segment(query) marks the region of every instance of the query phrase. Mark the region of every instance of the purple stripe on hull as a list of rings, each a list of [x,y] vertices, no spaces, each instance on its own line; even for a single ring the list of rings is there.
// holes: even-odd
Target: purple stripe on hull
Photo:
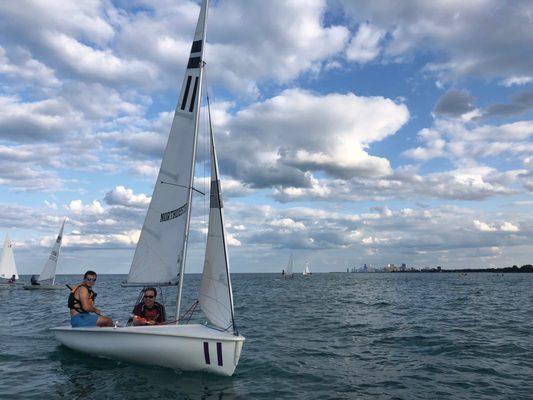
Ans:
[[[222,351],[222,346],[221,342],[218,342],[216,343],[217,347],[217,354],[218,364],[219,366],[223,366]]]
[[[204,356],[206,364],[210,364],[209,346],[209,343],[207,342],[203,342],[204,352]]]

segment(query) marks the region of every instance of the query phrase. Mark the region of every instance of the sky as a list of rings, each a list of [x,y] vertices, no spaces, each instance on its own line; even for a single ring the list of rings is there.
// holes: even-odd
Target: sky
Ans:
[[[209,10],[206,55],[206,86],[210,96],[221,175],[231,270],[235,272],[280,272],[293,252],[296,272],[301,270],[306,259],[314,272],[345,271],[347,267],[406,263],[408,267],[476,268],[521,265],[533,262],[533,56],[533,1],[457,0],[366,1],[350,0],[213,0]],[[179,93],[199,11],[198,0],[89,0],[81,1],[23,0],[0,2],[0,234],[12,237],[19,273],[40,273],[63,219],[67,219],[58,273],[79,273],[89,268],[101,273],[127,273],[151,195]],[[208,206],[204,195],[194,195],[187,272],[202,271]],[[207,189],[205,113],[200,127],[195,186]]]

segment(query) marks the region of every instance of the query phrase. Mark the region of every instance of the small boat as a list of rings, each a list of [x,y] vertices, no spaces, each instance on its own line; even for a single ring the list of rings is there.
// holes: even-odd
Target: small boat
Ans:
[[[0,259],[0,289],[9,289],[18,288],[21,284],[18,282],[16,282],[19,278],[14,257],[13,248],[13,244],[10,239],[8,234],[6,234],[2,253]],[[14,276],[15,281],[11,281]]]
[[[309,262],[307,260],[304,264],[304,269],[302,275],[307,276],[312,275],[312,271],[311,273],[309,266]]]
[[[203,58],[208,0],[204,0],[202,5],[181,91],[168,140],[157,179],[127,279],[123,286],[154,287],[177,286],[176,311],[177,321],[164,325],[140,326],[124,326],[85,328],[62,327],[53,329],[57,340],[69,348],[93,355],[144,364],[156,365],[186,371],[204,371],[229,376],[233,374],[238,363],[245,338],[238,333],[235,320],[231,282],[217,159],[209,108],[209,100],[207,96],[207,109],[209,113],[211,177],[209,223],[203,270],[198,299],[189,309],[199,305],[210,325],[189,324],[185,315],[180,315],[191,213],[192,193],[197,190],[193,186],[201,97],[205,64]]]
[[[60,252],[62,241],[63,233],[65,222],[64,220],[61,227],[48,259],[45,264],[37,280],[37,284],[25,285],[24,284],[23,289],[28,290],[64,290],[66,287],[63,285],[55,285],[55,281],[56,269]]]
[[[291,255],[290,255],[287,267],[286,272],[284,275],[284,277],[290,277],[292,278],[294,276],[293,271],[293,255],[291,252]]]

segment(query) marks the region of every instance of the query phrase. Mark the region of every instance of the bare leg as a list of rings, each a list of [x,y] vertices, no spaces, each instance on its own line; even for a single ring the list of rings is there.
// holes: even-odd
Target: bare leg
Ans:
[[[96,324],[99,327],[109,327],[113,326],[113,320],[110,318],[103,316],[99,316],[97,321]]]

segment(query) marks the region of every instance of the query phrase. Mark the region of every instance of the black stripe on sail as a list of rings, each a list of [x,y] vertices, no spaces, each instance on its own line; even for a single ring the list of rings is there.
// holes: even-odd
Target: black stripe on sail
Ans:
[[[192,45],[191,52],[192,53],[200,52],[202,49],[202,40],[196,40],[198,41],[194,41]]]
[[[223,205],[222,204],[222,200],[218,191],[219,184],[219,180],[217,181],[213,180],[211,181],[210,194],[210,208],[216,208],[221,209]]]
[[[204,354],[205,362],[206,364],[210,364],[209,346],[209,343],[207,342],[203,342]]]
[[[192,69],[199,68],[201,60],[201,57],[191,57],[188,62],[187,69]]]
[[[223,366],[222,351],[222,346],[221,342],[217,342],[216,344],[217,346],[217,358],[218,364],[219,366]]]
[[[189,112],[192,112],[194,108],[196,94],[197,90],[198,82],[198,77],[196,77],[195,80],[192,96],[191,101],[189,108]]]
[[[190,87],[190,85],[192,77],[190,76],[188,76],[187,82],[184,95],[181,106],[181,110],[185,110],[185,108],[187,100]]]

